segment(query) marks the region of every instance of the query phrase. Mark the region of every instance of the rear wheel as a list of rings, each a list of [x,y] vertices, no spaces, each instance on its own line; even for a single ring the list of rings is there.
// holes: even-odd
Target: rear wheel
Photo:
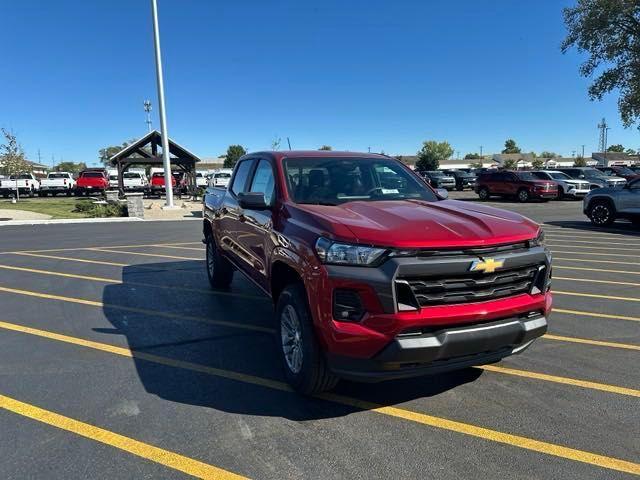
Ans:
[[[329,369],[316,338],[304,288],[302,284],[291,284],[284,289],[277,302],[276,313],[279,324],[279,334],[281,356],[286,379],[294,389],[300,393],[310,395],[332,389],[339,380]]]
[[[520,189],[517,194],[517,198],[519,202],[524,203],[529,201],[530,197],[529,191],[525,189]]]
[[[229,261],[220,254],[216,246],[212,235],[208,235],[206,241],[206,260],[207,274],[211,287],[215,289],[228,288],[233,278],[233,268]]]
[[[479,199],[483,201],[489,200],[490,196],[490,193],[487,187],[481,187],[478,191]]]
[[[589,217],[591,221],[594,225],[601,226],[607,226],[612,224],[615,220],[615,212],[611,204],[607,202],[600,201],[595,203],[590,209],[589,213]]]

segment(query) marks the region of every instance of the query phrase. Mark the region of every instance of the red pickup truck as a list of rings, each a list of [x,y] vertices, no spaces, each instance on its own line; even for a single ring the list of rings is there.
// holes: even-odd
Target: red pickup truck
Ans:
[[[81,196],[87,194],[95,192],[96,193],[103,193],[109,186],[109,180],[106,171],[103,169],[97,169],[93,170],[86,170],[81,172],[76,183],[76,194]]]
[[[277,337],[286,378],[297,391],[307,394],[331,389],[340,378],[371,382],[436,373],[494,362],[527,348],[534,339],[545,333],[552,302],[550,290],[551,260],[539,225],[517,214],[472,203],[448,200],[446,191],[435,191],[400,161],[381,155],[344,152],[292,151],[252,153],[239,159],[227,189],[209,188],[205,196],[203,228],[208,278],[213,288],[228,288],[237,270],[273,299],[276,309]]]

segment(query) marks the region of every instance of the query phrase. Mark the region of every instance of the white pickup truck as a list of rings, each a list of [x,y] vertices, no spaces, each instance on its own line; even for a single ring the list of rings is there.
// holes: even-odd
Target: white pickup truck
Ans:
[[[14,195],[17,189],[20,194],[32,197],[40,190],[40,183],[36,177],[31,173],[24,173],[16,175],[12,175],[7,179],[0,180],[0,195],[6,198]]]
[[[146,192],[149,188],[149,182],[145,174],[141,172],[135,171],[128,171],[123,173],[123,185],[125,191],[134,192]]]
[[[39,196],[46,196],[50,194],[54,196],[58,194],[65,194],[70,197],[75,191],[76,182],[71,173],[67,172],[50,172],[45,179],[40,180],[40,189],[38,193]]]

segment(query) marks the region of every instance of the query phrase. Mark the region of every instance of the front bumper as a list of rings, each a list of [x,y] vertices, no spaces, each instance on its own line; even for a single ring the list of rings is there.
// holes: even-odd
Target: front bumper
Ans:
[[[551,254],[543,247],[520,247],[509,250],[494,250],[473,255],[466,251],[411,257],[390,257],[377,268],[325,265],[313,270],[315,274],[305,279],[311,311],[319,340],[331,366],[338,374],[351,377],[358,376],[375,379],[395,378],[451,369],[498,360],[513,353],[544,332],[547,322],[532,329],[531,318],[547,318],[551,310],[552,296],[548,289],[551,272]],[[334,308],[344,306],[344,295],[337,303],[335,291],[357,292],[364,313],[358,320],[344,321]],[[474,261],[490,259],[502,262],[502,266],[493,273],[476,272],[471,270]],[[409,351],[403,346],[428,343],[428,348]],[[493,322],[499,322],[500,328],[493,328]],[[408,295],[407,284],[412,291]]]
[[[344,378],[368,382],[373,382],[440,373],[478,365],[496,362],[507,356],[522,352],[537,338],[543,335],[547,329],[547,320],[545,316],[540,315],[533,317],[516,317],[475,325],[440,329],[430,332],[397,337],[379,353],[372,358],[364,359],[329,354],[327,358],[329,366],[334,373]]]

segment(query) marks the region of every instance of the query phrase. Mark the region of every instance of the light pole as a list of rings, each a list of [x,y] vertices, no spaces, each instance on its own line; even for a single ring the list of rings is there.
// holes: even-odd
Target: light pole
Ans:
[[[480,157],[482,161],[483,153],[483,145],[480,145]]]
[[[165,108],[163,76],[159,30],[157,4],[157,0],[151,0],[154,37],[158,97],[159,113],[161,130],[162,150],[166,199],[165,208],[169,209],[174,208],[173,198],[171,168],[169,153],[168,133]]]

